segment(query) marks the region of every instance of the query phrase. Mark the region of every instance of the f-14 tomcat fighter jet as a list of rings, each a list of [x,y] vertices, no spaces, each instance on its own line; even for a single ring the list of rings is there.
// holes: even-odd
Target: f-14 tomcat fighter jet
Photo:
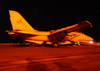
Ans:
[[[50,44],[54,46],[55,47],[57,47],[59,45],[72,43],[76,42],[74,43],[79,42],[77,43],[82,42],[88,42],[93,40],[93,38],[90,38],[92,37],[86,35],[79,32],[75,32],[75,31],[79,31],[84,29],[92,27],[91,23],[89,21],[85,20],[78,23],[74,25],[68,26],[67,27],[51,31],[40,31],[36,30],[23,18],[19,12],[11,10],[9,10],[10,18],[11,23],[12,27],[13,30],[11,31],[5,31],[8,32],[9,35],[11,35],[11,37],[15,37],[17,38],[19,37],[24,41],[32,43],[30,45],[34,46],[36,44],[42,44],[40,45],[46,44]]]

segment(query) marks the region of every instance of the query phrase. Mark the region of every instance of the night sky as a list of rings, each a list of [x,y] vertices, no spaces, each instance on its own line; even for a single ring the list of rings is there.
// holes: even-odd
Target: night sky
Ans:
[[[11,24],[9,18],[9,14],[8,10],[15,10],[19,12],[30,24],[34,29],[42,31],[46,31],[59,29],[65,27],[76,24],[77,23],[84,20],[87,20],[92,23],[93,27],[91,28],[86,29],[81,32],[83,32],[87,35],[88,35],[94,38],[95,41],[100,41],[100,24],[99,26],[100,22],[100,7],[99,2],[96,2],[92,1],[94,2],[90,1],[92,2],[86,1],[69,1],[65,0],[65,1],[60,0],[62,1],[54,0],[27,0],[29,1],[21,0],[1,0],[0,3],[0,43],[3,42],[10,42],[12,41],[8,35],[5,31],[6,30],[12,30]]]

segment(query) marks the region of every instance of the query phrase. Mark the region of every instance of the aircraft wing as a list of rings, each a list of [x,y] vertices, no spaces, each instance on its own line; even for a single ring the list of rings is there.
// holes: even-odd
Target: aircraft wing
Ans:
[[[60,29],[56,30],[57,31],[53,31],[52,30],[51,35],[54,34],[61,32],[69,33],[67,32],[69,32],[82,30],[88,28],[92,27],[92,25],[89,21],[85,20],[86,21],[82,21],[74,25],[70,26]]]

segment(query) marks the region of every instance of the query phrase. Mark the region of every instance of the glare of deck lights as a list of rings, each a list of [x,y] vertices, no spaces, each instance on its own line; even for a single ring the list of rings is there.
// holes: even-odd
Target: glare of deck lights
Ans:
[[[88,42],[92,44],[93,42],[94,41],[90,41]]]

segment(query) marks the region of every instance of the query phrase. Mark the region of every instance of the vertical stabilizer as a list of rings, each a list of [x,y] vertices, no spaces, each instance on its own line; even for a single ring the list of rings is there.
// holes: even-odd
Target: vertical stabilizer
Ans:
[[[30,24],[20,15],[21,14],[16,11],[10,10],[9,9],[10,19],[12,26],[13,30],[28,30],[33,31],[34,30]]]

